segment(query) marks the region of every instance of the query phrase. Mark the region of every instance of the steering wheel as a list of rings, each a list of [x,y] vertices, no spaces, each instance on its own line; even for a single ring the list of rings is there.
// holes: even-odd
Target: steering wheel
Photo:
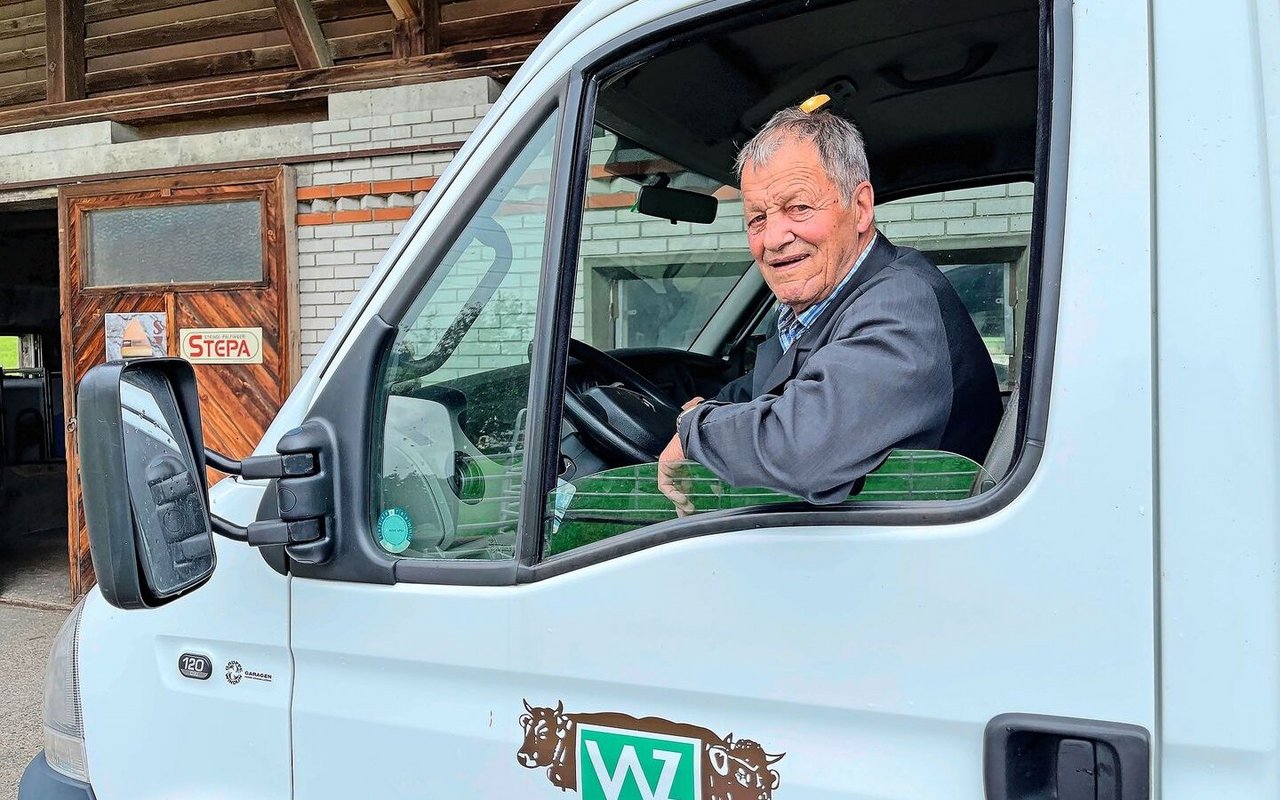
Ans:
[[[565,414],[585,437],[614,456],[633,464],[655,461],[675,432],[675,419],[681,409],[657,385],[616,358],[577,339],[570,339],[568,354],[586,368],[582,373],[591,375],[596,381],[570,380],[566,383]]]

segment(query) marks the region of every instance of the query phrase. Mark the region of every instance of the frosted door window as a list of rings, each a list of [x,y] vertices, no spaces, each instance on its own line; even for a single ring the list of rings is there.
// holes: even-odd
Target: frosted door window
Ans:
[[[257,198],[234,201],[127,208],[91,211],[85,214],[87,250],[87,286],[122,286],[222,282],[258,282],[263,280],[262,207]]]

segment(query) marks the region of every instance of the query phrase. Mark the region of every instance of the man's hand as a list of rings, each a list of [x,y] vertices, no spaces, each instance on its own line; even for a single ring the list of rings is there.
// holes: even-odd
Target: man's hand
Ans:
[[[663,494],[671,500],[679,517],[683,517],[694,512],[694,506],[678,483],[683,484],[686,462],[678,434],[672,438],[659,457],[658,464],[658,485]]]
[[[679,437],[678,432],[660,454],[658,462],[658,484],[661,491],[672,501],[679,517],[684,517],[694,512],[694,506],[678,482],[683,483],[686,459]],[[696,397],[683,404],[682,410],[688,410],[703,402],[704,398]]]

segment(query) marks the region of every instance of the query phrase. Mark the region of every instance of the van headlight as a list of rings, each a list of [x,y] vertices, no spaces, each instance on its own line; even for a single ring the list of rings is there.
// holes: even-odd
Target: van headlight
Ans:
[[[85,783],[89,783],[85,747],[78,655],[80,622],[84,604],[83,598],[73,608],[56,636],[48,658],[43,703],[43,721],[45,757],[50,767],[66,776]]]

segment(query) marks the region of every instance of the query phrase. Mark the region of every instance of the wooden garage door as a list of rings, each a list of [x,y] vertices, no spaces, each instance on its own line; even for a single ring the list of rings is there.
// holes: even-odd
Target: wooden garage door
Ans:
[[[74,420],[76,387],[88,370],[112,357],[151,354],[203,356],[219,363],[196,363],[206,446],[237,458],[250,454],[296,380],[298,367],[296,271],[291,265],[293,189],[290,172],[282,167],[269,169],[143,179],[63,188],[61,193],[63,350],[67,419]],[[68,425],[69,542],[72,592],[78,598],[94,584],[80,495],[75,425]]]

